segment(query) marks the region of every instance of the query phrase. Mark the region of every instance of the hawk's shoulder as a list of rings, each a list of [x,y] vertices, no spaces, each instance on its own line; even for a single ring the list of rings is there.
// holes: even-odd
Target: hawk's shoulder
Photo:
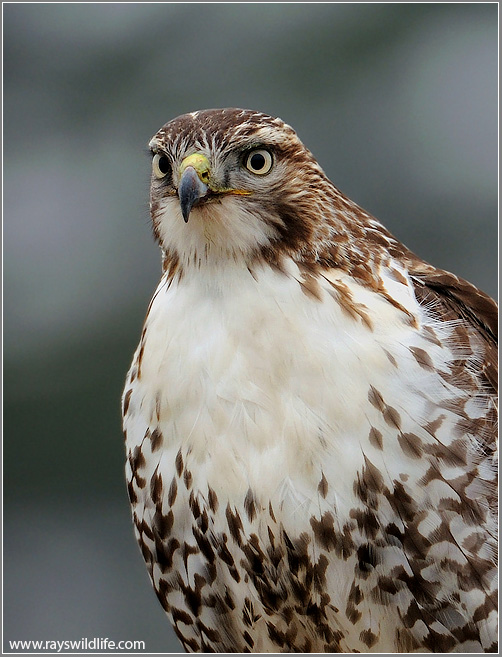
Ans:
[[[418,301],[422,304],[427,304],[436,315],[440,315],[443,320],[462,320],[468,329],[479,337],[484,347],[483,361],[480,365],[486,379],[496,393],[498,389],[497,377],[498,373],[497,355],[498,337],[498,307],[494,300],[471,283],[449,272],[434,267],[423,262],[419,262],[412,265],[409,271]]]

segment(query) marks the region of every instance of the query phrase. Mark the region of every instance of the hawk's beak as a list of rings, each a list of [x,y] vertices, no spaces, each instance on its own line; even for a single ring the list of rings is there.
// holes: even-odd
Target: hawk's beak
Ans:
[[[192,208],[201,199],[207,195],[210,169],[209,161],[204,155],[196,153],[185,158],[181,164],[180,169],[180,181],[178,189],[178,194],[182,213],[185,223],[188,222],[189,216]]]

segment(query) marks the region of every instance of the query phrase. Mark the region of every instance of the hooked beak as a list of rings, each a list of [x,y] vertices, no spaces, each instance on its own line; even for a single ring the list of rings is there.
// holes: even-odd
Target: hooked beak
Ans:
[[[187,224],[192,208],[205,198],[216,197],[226,194],[237,195],[250,195],[251,191],[243,189],[229,188],[218,185],[211,177],[211,167],[208,159],[203,153],[195,153],[186,157],[182,162],[180,166],[180,180],[178,188],[178,195],[181,209],[184,220]]]
[[[205,156],[201,154],[193,154],[183,160],[180,169],[181,176],[178,191],[179,200],[184,221],[187,224],[192,207],[207,195],[208,189],[209,173],[210,169],[209,162]]]
[[[193,167],[189,166],[185,170],[182,175],[178,190],[181,209],[184,221],[187,223],[189,218],[190,212],[193,206],[202,198],[207,194],[208,186],[201,181],[196,171]]]

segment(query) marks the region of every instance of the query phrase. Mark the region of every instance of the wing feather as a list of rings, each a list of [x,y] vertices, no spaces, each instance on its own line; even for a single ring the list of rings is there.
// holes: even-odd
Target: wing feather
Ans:
[[[498,308],[496,302],[490,297],[472,284],[453,274],[433,267],[424,263],[410,268],[409,272],[413,282],[417,298],[421,304],[429,304],[437,309],[443,319],[463,319],[471,330],[477,334],[484,346],[481,365],[481,372],[496,394],[498,390],[498,362],[497,358],[498,338]]]

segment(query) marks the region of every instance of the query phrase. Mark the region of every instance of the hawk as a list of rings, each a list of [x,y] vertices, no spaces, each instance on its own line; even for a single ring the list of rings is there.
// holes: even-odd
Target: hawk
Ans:
[[[340,193],[290,127],[281,120],[249,109],[219,109],[193,112],[171,120],[152,138],[151,220],[162,253],[163,273],[148,309],[140,341],[127,377],[122,403],[127,456],[126,475],[136,535],[156,593],[186,651],[196,652],[496,652],[496,356],[497,308],[493,300],[470,283],[424,262],[394,238],[377,220]]]

